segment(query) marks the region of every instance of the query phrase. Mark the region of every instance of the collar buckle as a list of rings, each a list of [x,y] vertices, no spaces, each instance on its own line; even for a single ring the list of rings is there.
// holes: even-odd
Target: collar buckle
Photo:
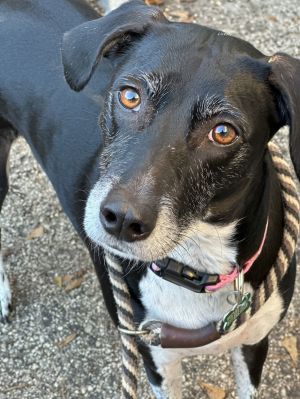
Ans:
[[[219,274],[214,274],[202,273],[195,270],[170,258],[166,258],[166,259],[155,262],[159,270],[154,269],[151,264],[150,269],[157,275],[164,279],[177,285],[193,291],[199,293],[206,293],[205,287],[217,284],[219,281]]]

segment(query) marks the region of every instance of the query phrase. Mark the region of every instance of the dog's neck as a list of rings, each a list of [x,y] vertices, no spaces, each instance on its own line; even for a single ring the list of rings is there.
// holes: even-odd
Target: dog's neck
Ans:
[[[283,221],[283,214],[280,187],[274,167],[269,153],[267,152],[264,159],[263,168],[260,169],[261,173],[255,176],[255,186],[252,187],[247,200],[244,216],[238,225],[235,239],[238,243],[238,251],[237,262],[241,265],[254,254],[259,246],[264,233],[267,220],[269,217],[269,224],[266,239],[261,254],[247,274],[246,279],[255,287],[261,283],[276,259],[281,242],[282,236],[277,233],[282,231]],[[272,217],[275,213],[276,217]]]

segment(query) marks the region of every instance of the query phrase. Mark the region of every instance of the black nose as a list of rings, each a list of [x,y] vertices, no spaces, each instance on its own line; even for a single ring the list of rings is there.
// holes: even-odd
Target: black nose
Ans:
[[[121,240],[129,242],[145,239],[150,235],[155,226],[155,222],[156,218],[152,211],[146,206],[136,205],[135,207],[125,199],[119,198],[119,199],[108,197],[101,206],[100,213],[100,220],[105,230],[110,234]]]

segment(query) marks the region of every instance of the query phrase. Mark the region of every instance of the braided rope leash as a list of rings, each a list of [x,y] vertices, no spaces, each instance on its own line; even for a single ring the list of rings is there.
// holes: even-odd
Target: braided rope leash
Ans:
[[[278,146],[273,143],[269,143],[269,149],[280,182],[284,207],[284,226],[282,242],[277,258],[269,273],[258,289],[254,292],[251,306],[237,318],[228,330],[224,331],[222,327],[222,320],[216,324],[217,331],[222,335],[231,332],[240,326],[251,317],[263,306],[273,293],[277,291],[280,282],[287,271],[295,251],[299,229],[299,202],[296,187],[288,165],[282,155]],[[136,336],[140,334],[145,334],[144,330],[138,332],[134,322],[133,311],[129,291],[125,280],[123,277],[124,273],[121,263],[108,253],[106,253],[105,257],[108,267],[109,275],[113,290],[114,297],[116,302],[119,321],[119,329],[121,334],[122,350],[123,373],[122,378],[122,396],[126,399],[137,399],[138,363],[138,352]],[[150,329],[150,335],[141,336],[145,343],[156,344],[154,342],[158,335],[159,327],[156,331]],[[154,322],[153,329],[157,328]]]
[[[279,147],[273,143],[269,143],[269,150],[271,154],[272,160],[278,176],[281,188],[282,199],[284,208],[284,226],[281,246],[274,264],[271,268],[266,278],[253,294],[251,306],[237,318],[228,331],[232,331],[240,326],[249,319],[263,306],[273,293],[277,291],[281,280],[287,271],[294,255],[297,243],[297,239],[299,232],[299,201],[296,186],[294,182],[293,177],[288,164],[283,157]],[[222,321],[217,324],[217,330],[222,334],[226,333],[222,329]]]
[[[122,329],[131,331],[135,331],[136,327],[134,321],[133,311],[128,287],[123,277],[124,274],[121,263],[117,261],[106,252],[105,257],[109,272],[109,275],[113,290],[114,298],[116,302],[119,324],[119,329],[121,333],[122,353],[122,366],[123,370],[122,375],[122,397],[126,399],[137,399],[138,364],[138,350],[135,336],[127,333],[122,333]]]

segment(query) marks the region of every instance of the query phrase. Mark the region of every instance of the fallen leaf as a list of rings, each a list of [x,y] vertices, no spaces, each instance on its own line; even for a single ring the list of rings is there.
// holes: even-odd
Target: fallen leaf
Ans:
[[[297,367],[298,361],[297,339],[297,337],[293,336],[289,336],[282,340],[281,344],[287,351],[291,358],[293,362],[295,367]]]
[[[44,227],[41,225],[39,225],[35,228],[28,234],[27,239],[30,240],[35,239],[41,237],[44,233]]]
[[[62,276],[62,283],[65,284],[70,282],[73,278],[73,276],[71,275],[66,275]]]
[[[76,333],[74,333],[70,334],[70,335],[66,337],[62,340],[57,343],[57,345],[60,349],[64,348],[68,345],[75,339],[77,335]]]
[[[81,269],[77,271],[75,271],[73,278],[76,277],[74,278],[79,278],[84,276],[87,272],[87,270],[85,269]]]
[[[278,22],[278,18],[276,16],[272,15],[269,16],[269,20],[271,20],[273,22]]]
[[[193,22],[193,16],[190,12],[183,10],[173,10],[169,12],[169,15],[174,18],[175,18],[180,22]]]
[[[164,0],[145,0],[145,2],[146,4],[152,6],[150,5],[155,6],[159,6],[163,4],[164,4]]]
[[[63,284],[62,280],[62,276],[56,275],[55,275],[53,279],[54,282],[57,286],[61,288]]]
[[[74,279],[69,282],[65,287],[66,288],[64,288],[66,292],[69,292],[75,289],[80,287],[83,281],[83,278],[78,278],[80,279]]]
[[[54,283],[59,287],[64,289],[67,292],[72,291],[72,290],[77,288],[82,284],[83,280],[83,276],[87,273],[87,269],[81,269],[77,271],[76,270],[73,274],[59,275],[55,275],[53,279]]]
[[[212,384],[204,383],[200,382],[200,385],[207,395],[209,399],[225,399],[226,395],[226,391],[219,387]]]

